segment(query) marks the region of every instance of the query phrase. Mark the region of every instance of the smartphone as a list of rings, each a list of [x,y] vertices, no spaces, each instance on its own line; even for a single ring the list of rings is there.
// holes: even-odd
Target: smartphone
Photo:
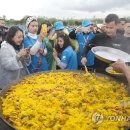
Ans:
[[[42,24],[42,26],[41,30],[43,34],[47,35],[47,24]]]
[[[27,51],[27,53],[30,53],[30,50],[32,46],[27,47],[29,48],[25,48]]]

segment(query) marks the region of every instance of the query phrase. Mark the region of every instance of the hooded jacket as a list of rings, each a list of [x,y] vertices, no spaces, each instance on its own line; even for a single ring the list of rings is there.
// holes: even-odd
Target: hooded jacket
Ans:
[[[29,57],[26,59],[17,58],[17,53],[13,46],[5,41],[1,44],[0,55],[0,86],[1,90],[4,86],[6,86],[10,83],[15,80],[17,80],[24,76],[28,74],[28,72],[26,66],[26,65],[30,64],[30,57]]]

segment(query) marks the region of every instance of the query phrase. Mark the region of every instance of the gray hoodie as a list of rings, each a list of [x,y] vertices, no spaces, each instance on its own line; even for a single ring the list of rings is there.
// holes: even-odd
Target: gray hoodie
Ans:
[[[16,56],[17,54],[15,50],[12,45],[11,45],[5,41],[1,44],[0,55],[0,87],[1,89],[11,83],[12,81],[17,80],[24,76],[28,74],[27,68],[26,66],[30,64],[30,57],[29,57],[25,59],[18,59]]]

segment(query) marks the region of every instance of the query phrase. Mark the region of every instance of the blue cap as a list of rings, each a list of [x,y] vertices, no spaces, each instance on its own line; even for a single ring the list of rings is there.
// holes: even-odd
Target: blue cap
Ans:
[[[82,27],[86,27],[93,24],[89,19],[84,19],[82,22]]]
[[[63,29],[64,29],[64,26],[62,21],[58,21],[54,23],[54,27],[56,31]]]

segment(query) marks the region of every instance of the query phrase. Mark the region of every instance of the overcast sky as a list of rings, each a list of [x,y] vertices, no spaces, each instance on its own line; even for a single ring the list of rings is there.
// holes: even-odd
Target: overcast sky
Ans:
[[[119,15],[119,17],[125,17],[130,16],[130,0],[0,0],[0,16],[1,16],[5,15],[7,19],[14,19],[18,20],[23,18],[26,15],[36,16],[40,16],[53,17],[62,19],[65,18],[73,18],[77,19],[84,18],[94,18],[92,17],[100,18],[104,18],[107,14],[111,13],[115,13]]]

